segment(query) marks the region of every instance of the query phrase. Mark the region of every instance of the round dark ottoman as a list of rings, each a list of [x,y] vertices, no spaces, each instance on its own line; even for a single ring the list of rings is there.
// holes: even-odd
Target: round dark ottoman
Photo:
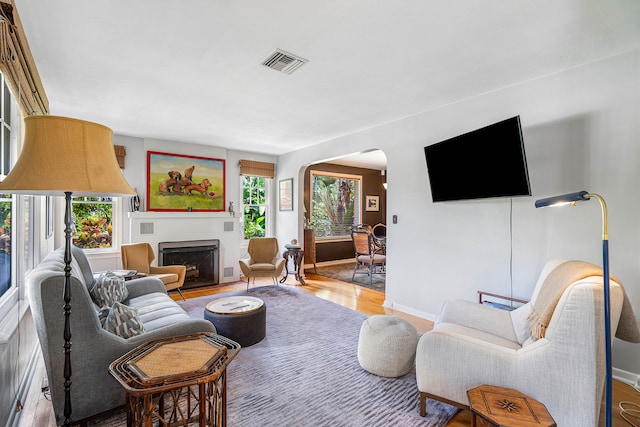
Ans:
[[[250,346],[259,342],[265,337],[266,331],[266,306],[261,299],[249,296],[233,296],[214,300],[207,305],[204,311],[204,318],[212,323],[215,327],[218,334],[237,342],[244,347]]]

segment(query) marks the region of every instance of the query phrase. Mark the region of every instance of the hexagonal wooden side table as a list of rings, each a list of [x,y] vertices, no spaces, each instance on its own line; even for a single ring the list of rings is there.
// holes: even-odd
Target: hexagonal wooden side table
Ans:
[[[220,335],[205,333],[196,334],[153,340],[134,349],[110,364],[109,371],[126,391],[127,427],[149,427],[157,421],[158,425],[171,426],[197,424],[201,427],[209,426],[226,427],[226,367],[240,349],[239,344]]]
[[[516,390],[502,387],[484,385],[467,391],[472,413],[472,423],[474,427],[479,426],[539,427],[557,427],[555,422],[543,404]]]

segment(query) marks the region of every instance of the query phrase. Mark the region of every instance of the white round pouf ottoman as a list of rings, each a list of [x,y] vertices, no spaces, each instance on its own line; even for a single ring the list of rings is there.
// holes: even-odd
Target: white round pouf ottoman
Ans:
[[[407,321],[397,316],[385,315],[373,315],[364,321],[361,327],[358,345],[358,360],[362,368],[373,374],[386,377],[400,377],[410,372],[414,366],[416,350],[418,341],[418,334],[416,328]]]

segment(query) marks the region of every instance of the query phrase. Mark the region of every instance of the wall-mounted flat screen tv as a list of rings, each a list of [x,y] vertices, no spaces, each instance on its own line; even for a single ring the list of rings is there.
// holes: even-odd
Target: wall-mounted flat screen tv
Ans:
[[[530,196],[531,192],[521,126],[520,117],[516,116],[458,136],[424,147],[430,185],[433,202],[437,202],[504,197]]]

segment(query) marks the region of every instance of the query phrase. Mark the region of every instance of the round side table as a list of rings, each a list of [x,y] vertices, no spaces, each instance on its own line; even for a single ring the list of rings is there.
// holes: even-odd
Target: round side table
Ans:
[[[243,347],[254,345],[263,339],[266,334],[266,306],[262,300],[258,298],[249,296],[233,296],[214,300],[208,303],[204,311],[204,318],[209,321],[216,327],[217,333],[239,343]]]
[[[302,261],[304,257],[304,252],[299,245],[285,245],[286,250],[283,253],[283,257],[285,260],[285,272],[279,283],[284,283],[289,275],[288,262],[290,257],[292,259],[294,267],[295,278],[304,286],[305,283],[302,270],[303,268]]]

